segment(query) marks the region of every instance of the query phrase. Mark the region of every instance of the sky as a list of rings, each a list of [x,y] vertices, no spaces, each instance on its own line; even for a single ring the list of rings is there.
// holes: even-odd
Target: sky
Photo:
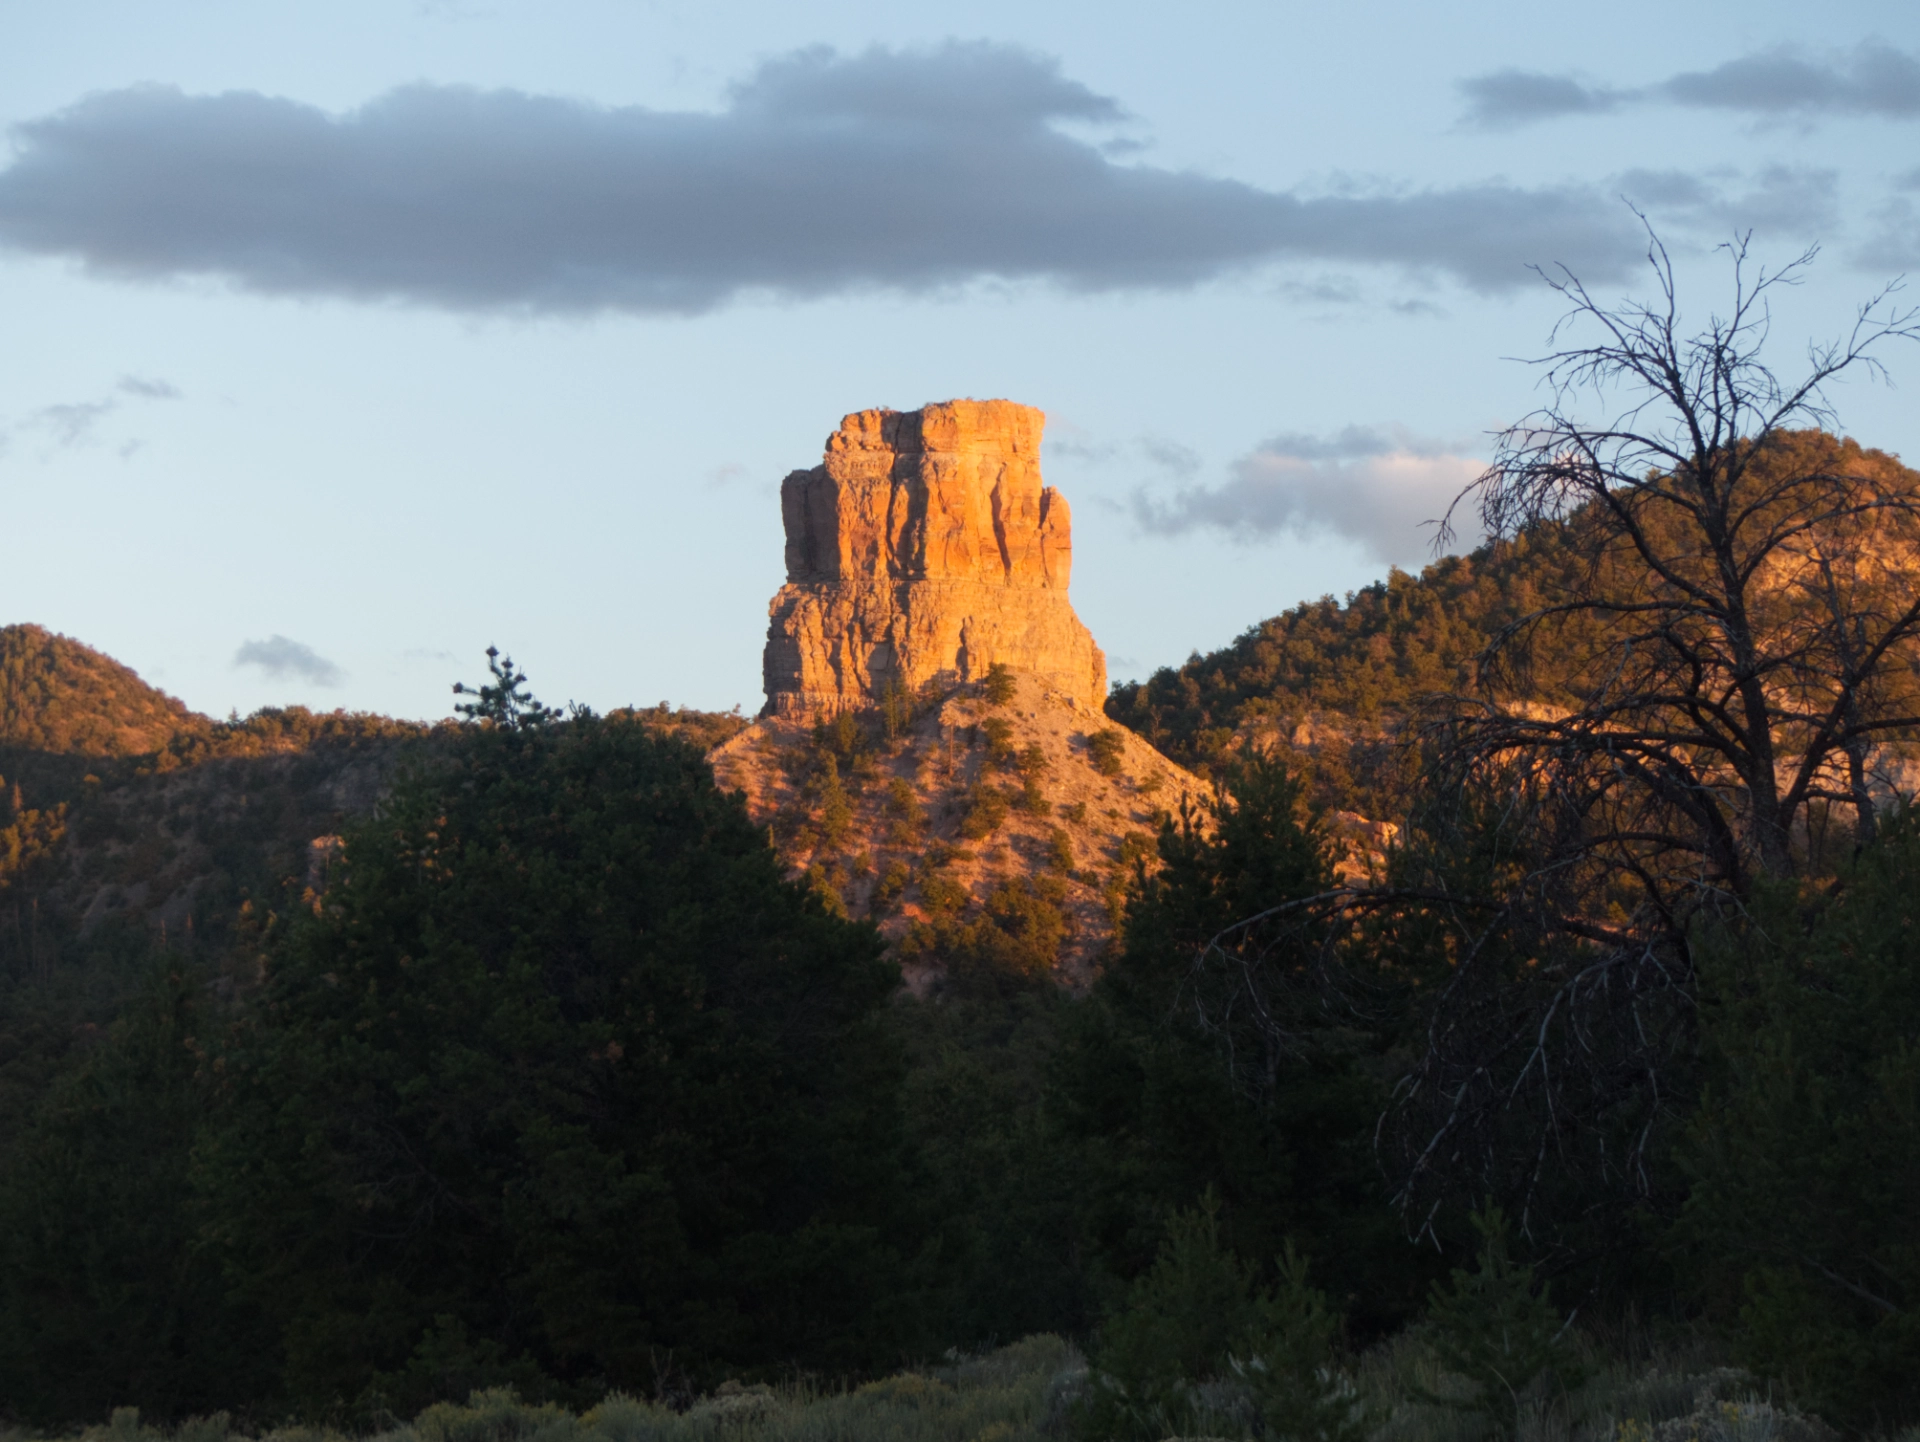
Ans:
[[[1642,215],[1673,253],[1688,316],[1724,303],[1730,237],[1773,266],[1820,248],[1801,285],[1779,293],[1768,358],[1787,374],[1883,286],[1920,267],[1920,11],[1908,3],[1618,2],[1607,7],[1386,3],[805,3],[801,0],[176,0],[0,0],[0,488],[7,525],[0,622],[34,622],[86,642],[210,715],[288,704],[436,718],[499,645],[550,702],[758,708],[767,603],[783,579],[778,489],[851,411],[973,396],[1031,403],[1049,415],[1042,469],[1074,507],[1074,603],[1123,680],[1222,645],[1271,614],[1433,559],[1432,520],[1487,461],[1493,435],[1540,403],[1538,357],[1566,306],[1533,268],[1565,267],[1605,301],[1650,295]],[[1841,427],[1867,444],[1920,460],[1920,346],[1834,390]]]

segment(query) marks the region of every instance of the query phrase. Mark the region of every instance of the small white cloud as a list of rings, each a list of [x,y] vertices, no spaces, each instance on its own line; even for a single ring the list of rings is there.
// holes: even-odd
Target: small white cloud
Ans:
[[[1300,537],[1336,535],[1359,543],[1372,558],[1391,564],[1416,564],[1432,550],[1439,521],[1457,497],[1485,468],[1462,444],[1419,439],[1398,426],[1350,426],[1330,435],[1290,434],[1276,436],[1233,464],[1231,479],[1215,487],[1186,487],[1165,502],[1140,491],[1134,497],[1135,516],[1147,529],[1176,534],[1209,527],[1243,542],[1288,534]],[[1471,546],[1479,540],[1478,526],[1462,526],[1458,541]]]
[[[85,445],[93,439],[100,422],[117,408],[119,402],[110,398],[97,401],[62,403],[40,408],[27,418],[25,425],[48,432],[57,445],[65,449]]]
[[[116,388],[122,393],[143,399],[154,400],[171,400],[181,398],[182,392],[171,383],[161,378],[122,375]]]
[[[298,679],[317,686],[330,687],[338,684],[346,677],[341,668],[303,643],[277,634],[265,640],[250,640],[243,643],[236,652],[232,664],[237,667],[256,667],[274,679]]]
[[[68,449],[86,446],[96,440],[102,422],[122,408],[122,397],[131,397],[137,400],[168,400],[180,398],[181,392],[164,379],[123,375],[115,385],[113,392],[94,400],[58,403],[42,407],[27,414],[18,424],[18,429],[38,431],[50,436],[55,448]],[[123,460],[143,443],[136,439],[124,443],[117,449]]]

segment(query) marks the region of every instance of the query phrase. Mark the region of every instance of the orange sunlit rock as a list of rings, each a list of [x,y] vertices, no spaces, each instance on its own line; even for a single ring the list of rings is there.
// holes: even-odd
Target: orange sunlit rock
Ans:
[[[1005,401],[956,400],[910,412],[870,410],[848,415],[829,439],[822,465],[790,474],[781,487],[788,581],[773,599],[764,670],[768,714],[830,713],[873,704],[891,683],[913,692],[930,680],[974,681],[996,662],[1035,676],[1097,714],[1106,696],[1105,658],[1067,599],[1071,562],[1071,517],[1063,496],[1042,483],[1038,458],[1045,417],[1039,410]]]

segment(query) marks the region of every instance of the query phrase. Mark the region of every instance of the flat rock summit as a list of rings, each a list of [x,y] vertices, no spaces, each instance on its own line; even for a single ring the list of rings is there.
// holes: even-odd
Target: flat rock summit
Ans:
[[[1096,714],[1107,699],[1106,659],[1068,601],[1072,553],[1070,512],[1060,492],[1041,483],[1039,454],[1045,417],[1039,410],[1002,400],[956,400],[909,412],[874,409],[848,415],[828,441],[822,465],[788,474],[781,488],[787,581],[773,600],[764,667],[767,715],[823,714],[875,704],[891,686],[910,694],[937,680],[976,682],[997,662],[1034,677]]]

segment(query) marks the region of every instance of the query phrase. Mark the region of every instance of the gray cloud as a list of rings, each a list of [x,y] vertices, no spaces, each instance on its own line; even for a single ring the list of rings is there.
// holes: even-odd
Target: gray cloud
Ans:
[[[1866,240],[1855,257],[1857,263],[1873,269],[1897,271],[1920,269],[1920,211],[1911,199],[1902,196],[1888,200],[1876,213],[1874,231]]]
[[[1613,111],[1630,104],[1660,102],[1773,118],[1860,115],[1899,119],[1920,117],[1920,59],[1878,40],[1868,40],[1852,48],[1816,54],[1784,46],[1739,57],[1706,71],[1683,72],[1638,90],[1589,85],[1571,76],[1508,69],[1462,80],[1458,86],[1469,103],[1463,121],[1482,128],[1510,128],[1565,115]]]
[[[1288,278],[1277,286],[1277,292],[1300,304],[1330,306],[1348,306],[1360,303],[1364,298],[1363,291],[1351,276],[1333,275],[1318,275],[1308,279]]]
[[[171,382],[158,378],[123,375],[115,388],[123,394],[146,400],[171,400],[181,398],[182,393]]]
[[[123,395],[142,400],[166,400],[179,398],[182,392],[164,379],[122,376],[111,394],[89,401],[56,403],[28,412],[17,424],[17,429],[40,432],[48,436],[57,448],[84,447],[94,440],[103,421],[121,408]],[[140,443],[135,441],[123,445],[118,451],[124,460]],[[6,432],[0,430],[0,444],[4,444]]]
[[[1711,70],[1678,74],[1654,88],[1658,94],[1678,104],[1766,115],[1858,114],[1898,118],[1920,117],[1920,60],[1877,40],[1869,40],[1845,52],[1834,52],[1814,60],[1800,50],[1784,46],[1729,61]]]
[[[265,640],[250,640],[243,643],[236,652],[232,664],[236,667],[255,666],[274,679],[296,679],[327,688],[338,684],[346,677],[341,668],[303,643],[277,634]]]
[[[26,252],[71,257],[96,274],[142,281],[207,275],[259,293],[415,303],[466,311],[696,313],[749,295],[802,298],[875,288],[925,292],[988,278],[1045,280],[1080,290],[1188,286],[1273,260],[1383,265],[1492,292],[1529,283],[1528,263],[1565,263],[1593,281],[1624,277],[1640,258],[1635,227],[1612,199],[1584,186],[1527,188],[1495,182],[1421,191],[1310,195],[1112,159],[1101,145],[1059,127],[1110,127],[1126,118],[1116,103],[1063,76],[1055,63],[1003,45],[957,43],[926,51],[798,52],[762,64],[716,113],[611,108],[511,91],[413,85],[340,115],[248,91],[196,97],[159,85],[106,92],[14,129],[16,159],[0,176],[0,242]]]
[[[1357,542],[1371,558],[1391,564],[1417,564],[1431,553],[1436,530],[1431,524],[1484,468],[1461,444],[1422,439],[1397,426],[1350,426],[1328,435],[1292,433],[1275,436],[1233,464],[1231,478],[1216,487],[1187,487],[1165,502],[1140,491],[1134,497],[1135,516],[1146,529],[1172,534],[1210,528],[1246,542],[1288,533],[1303,538],[1332,535]],[[1463,526],[1459,543],[1477,544],[1478,532]]]
[[[1748,178],[1730,172],[1707,175],[1670,171],[1630,170],[1615,179],[1620,190],[1630,200],[1661,218],[1723,234],[1758,230],[1769,235],[1818,239],[1837,225],[1838,175],[1837,170],[1773,165]]]
[[[60,403],[43,407],[29,414],[23,425],[49,433],[56,445],[65,448],[81,446],[92,440],[101,421],[118,408],[118,400],[109,398],[95,401]]]
[[[1631,93],[1587,84],[1572,76],[1530,72],[1510,68],[1457,82],[1469,104],[1463,122],[1481,128],[1504,129],[1565,115],[1600,113],[1614,110],[1633,97]]]
[[[1186,477],[1197,472],[1201,465],[1201,457],[1190,448],[1175,441],[1155,436],[1143,436],[1134,443],[1137,451],[1153,467],[1171,476]]]

